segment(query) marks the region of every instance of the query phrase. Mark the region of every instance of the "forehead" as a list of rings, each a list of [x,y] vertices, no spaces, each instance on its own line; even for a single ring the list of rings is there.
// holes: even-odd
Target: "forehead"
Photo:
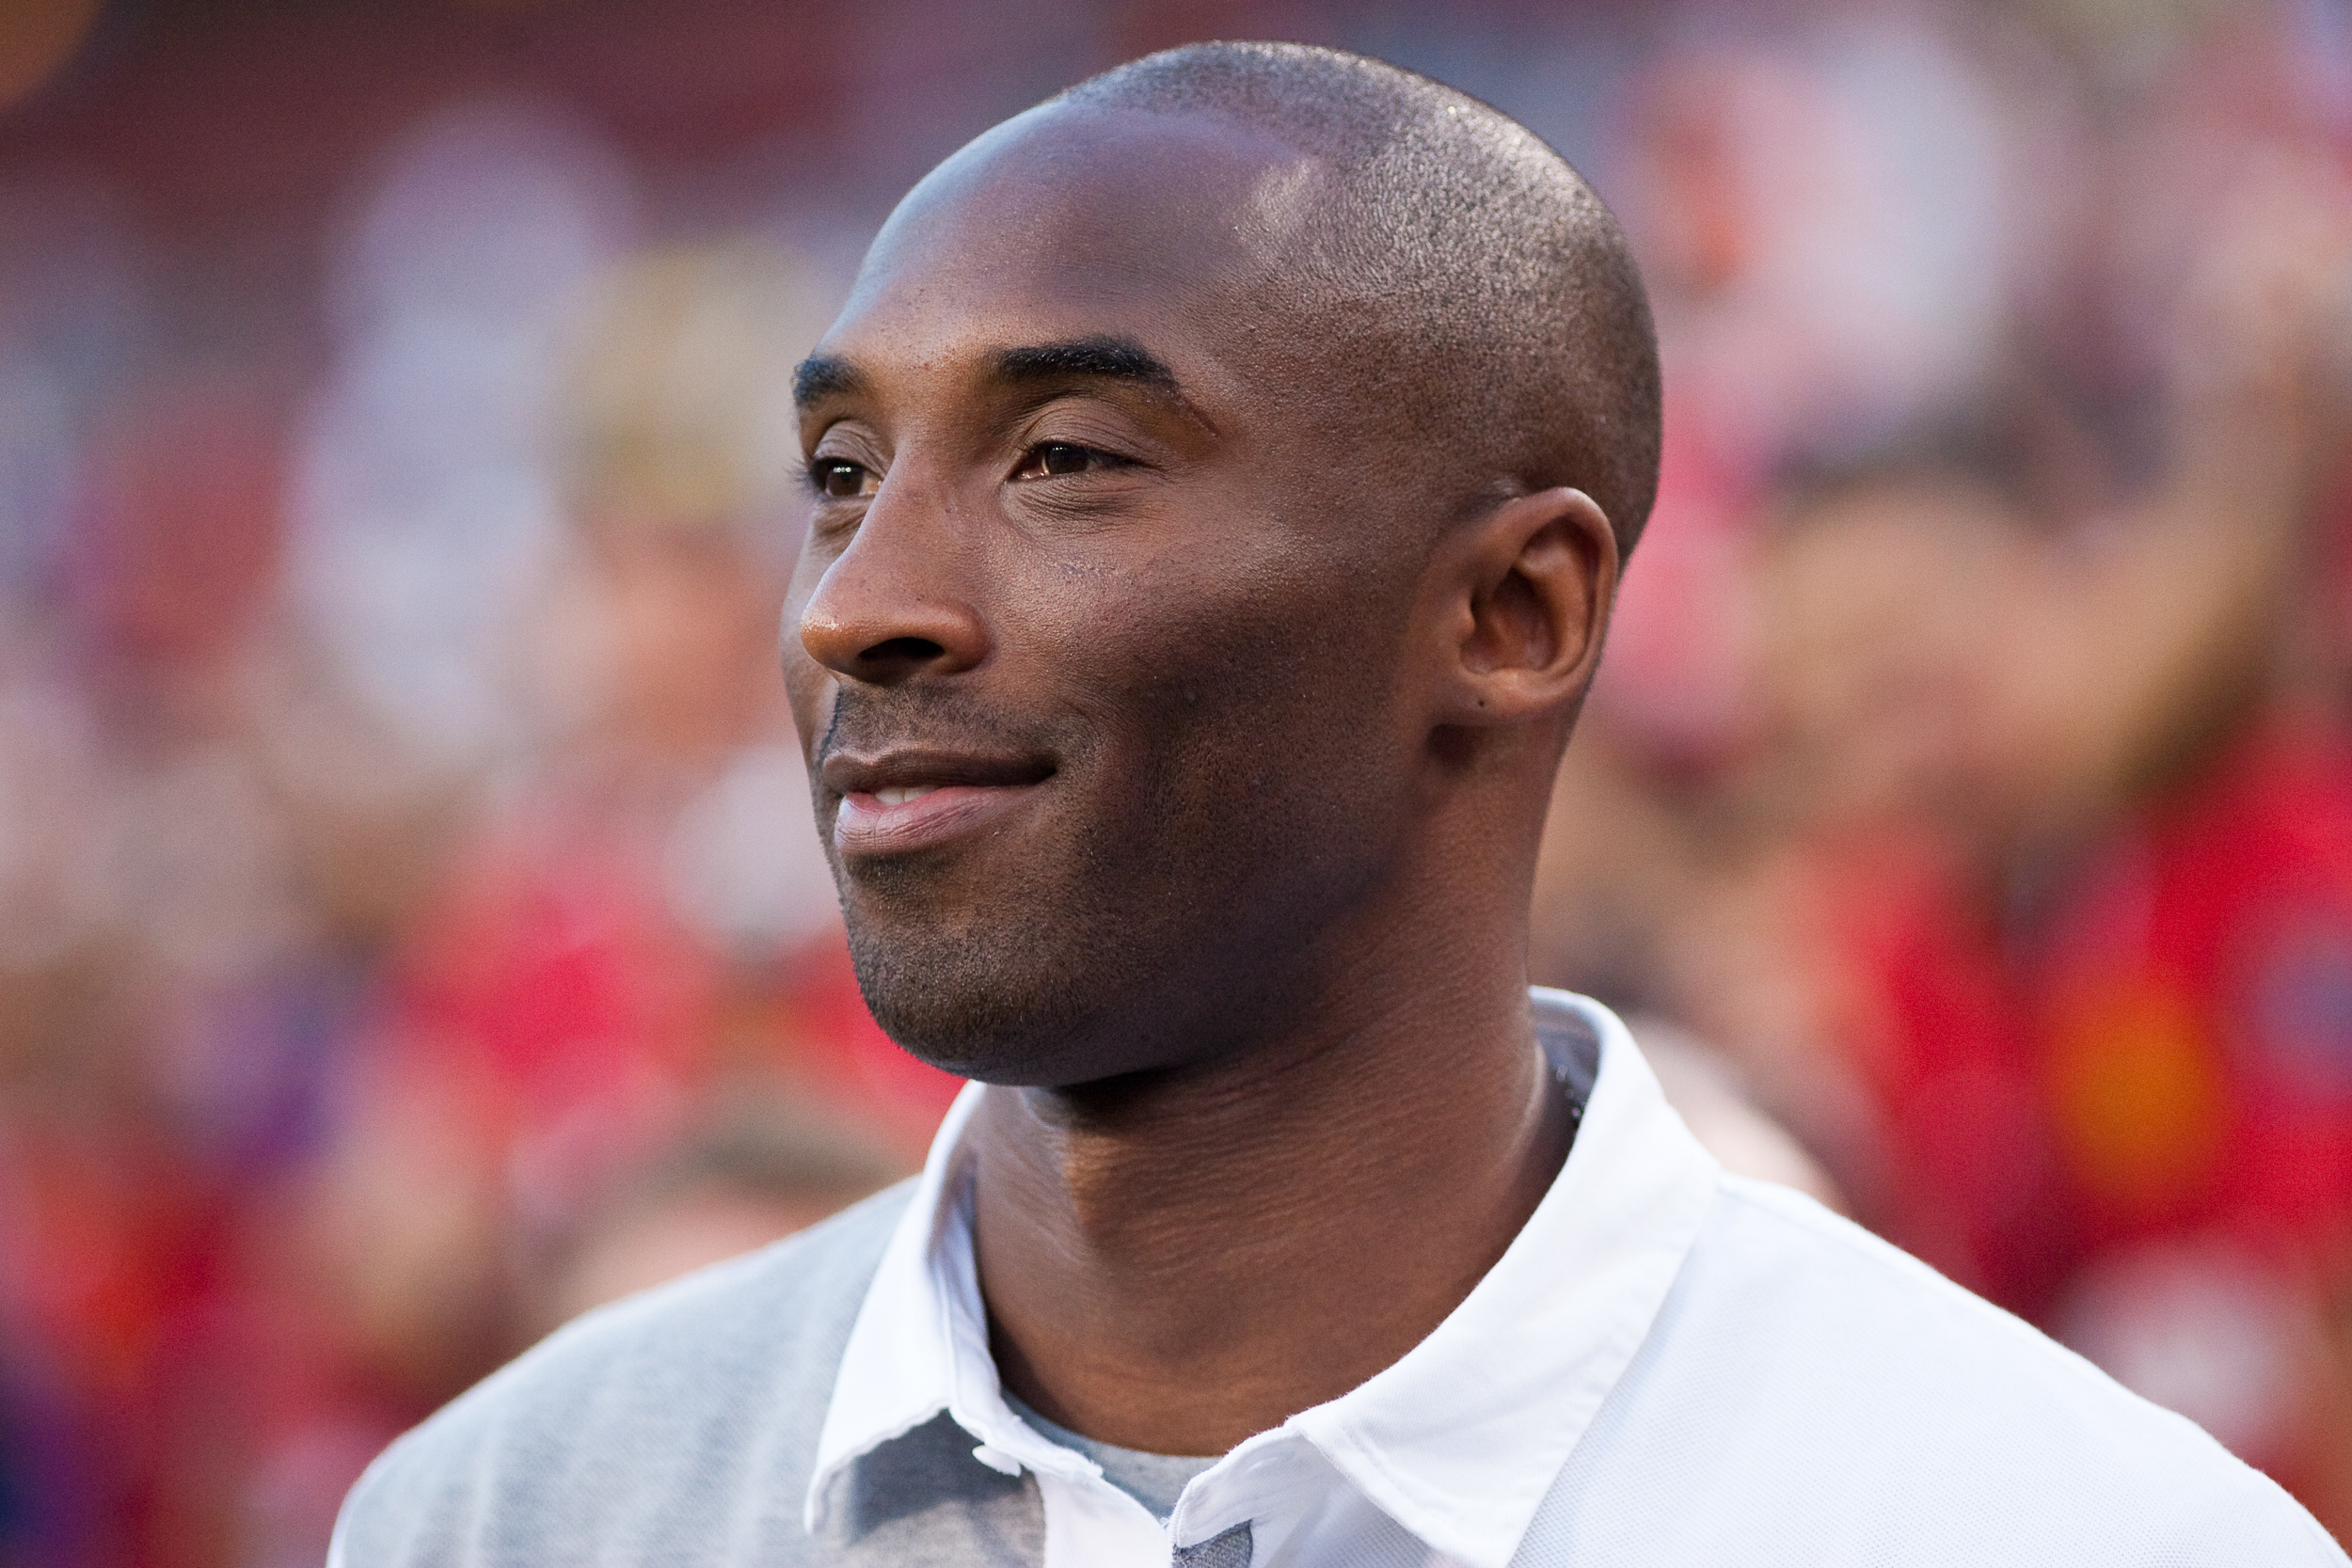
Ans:
[[[1272,291],[1258,287],[1278,265],[1313,195],[1318,171],[1312,161],[1272,135],[1207,116],[1045,107],[1001,125],[933,170],[898,208],[871,247],[850,299],[819,350],[882,368],[894,362],[941,368],[990,355],[1008,344],[1102,336],[1148,339],[1154,352],[1174,362],[1216,356],[1215,342],[1248,329]]]

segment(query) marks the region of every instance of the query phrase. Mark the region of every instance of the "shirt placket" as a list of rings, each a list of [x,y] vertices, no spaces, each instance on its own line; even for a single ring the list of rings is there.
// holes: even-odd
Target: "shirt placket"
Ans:
[[[1038,1468],[1036,1474],[1044,1517],[1044,1568],[1168,1568],[1172,1560],[1168,1531],[1140,1503],[1097,1475],[1073,1468],[1065,1472]]]

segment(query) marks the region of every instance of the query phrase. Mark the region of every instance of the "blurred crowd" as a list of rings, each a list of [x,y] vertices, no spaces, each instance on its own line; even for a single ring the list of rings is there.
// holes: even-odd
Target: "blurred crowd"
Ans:
[[[1377,52],[1489,98],[1563,147],[1618,207],[1650,277],[1668,370],[1667,472],[1558,795],[1539,882],[1534,973],[1627,1010],[1691,1116],[1737,1164],[1790,1177],[2208,1428],[2352,1536],[2352,5],[2341,0],[1725,5],[1012,4],[516,0],[122,5],[23,0],[0,26],[0,1567],[314,1563],[341,1491],[389,1437],[578,1309],[793,1229],[911,1168],[956,1085],[895,1051],[857,998],[774,667],[778,604],[802,518],[787,380],[896,192],[970,133],[1096,68],[1187,36],[1295,36]]]
[[[1668,1020],[1715,1046],[1821,1164],[1856,1217],[2199,1422],[2352,1533],[2352,8],[2238,8],[2205,15],[2159,52],[2076,51],[1979,12],[1943,31],[1880,24],[1680,53],[1648,64],[1627,98],[1620,199],[1643,246],[1667,355],[1669,436],[1660,513],[1633,562],[1600,684],[1559,788],[1540,898],[1538,971]]]

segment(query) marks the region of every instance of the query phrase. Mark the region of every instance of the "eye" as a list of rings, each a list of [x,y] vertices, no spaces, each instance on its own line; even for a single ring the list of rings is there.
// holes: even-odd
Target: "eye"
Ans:
[[[1025,453],[1012,477],[1021,480],[1066,476],[1084,472],[1129,466],[1129,460],[1098,450],[1064,442],[1045,442],[1034,447]]]
[[[828,499],[852,499],[873,496],[879,487],[879,477],[864,466],[845,459],[820,456],[809,463],[808,475],[810,485],[819,496]]]

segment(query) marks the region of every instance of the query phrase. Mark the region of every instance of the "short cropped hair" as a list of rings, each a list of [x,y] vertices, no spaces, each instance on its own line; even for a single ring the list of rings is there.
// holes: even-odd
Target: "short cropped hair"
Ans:
[[[1431,457],[1524,494],[1565,483],[1589,493],[1611,520],[1622,552],[1630,550],[1655,500],[1661,443],[1661,383],[1654,328],[1643,285],[1619,223],[1579,174],[1537,135],[1479,100],[1398,67],[1341,51],[1294,44],[1210,41],[1158,53],[1083,82],[1055,102],[1071,105],[1217,117],[1273,136],[1320,163],[1329,178],[1284,286],[1313,321],[1310,352],[1332,360],[1320,368],[1376,403],[1411,440],[1438,443]]]

